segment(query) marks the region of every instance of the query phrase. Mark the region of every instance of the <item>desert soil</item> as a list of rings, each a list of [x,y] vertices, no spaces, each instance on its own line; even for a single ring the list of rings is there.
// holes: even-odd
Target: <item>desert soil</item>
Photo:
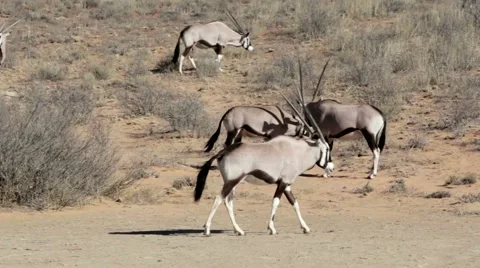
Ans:
[[[212,171],[204,198],[196,205],[192,200],[192,187],[171,190],[173,181],[184,176],[195,177],[198,170],[190,166],[202,164],[209,156],[199,153],[206,140],[162,135],[165,122],[150,116],[137,118],[125,116],[116,99],[103,100],[96,112],[111,126],[113,137],[120,149],[124,167],[135,160],[153,164],[147,168],[157,175],[142,180],[116,202],[109,200],[92,200],[84,206],[42,212],[14,209],[0,210],[0,267],[242,267],[395,267],[480,267],[480,203],[466,204],[457,201],[464,194],[480,192],[480,183],[469,186],[442,187],[450,175],[480,174],[480,151],[475,146],[480,136],[479,125],[471,126],[463,137],[452,139],[447,131],[429,129],[427,125],[438,118],[438,105],[442,105],[435,96],[435,88],[427,88],[409,100],[397,119],[389,123],[387,147],[382,155],[379,176],[369,184],[375,191],[366,195],[352,193],[353,189],[362,187],[367,183],[366,176],[371,163],[371,154],[335,156],[336,169],[332,178],[321,178],[322,171],[315,168],[298,178],[293,187],[305,220],[313,232],[307,235],[301,233],[293,208],[283,199],[276,216],[278,235],[268,235],[267,222],[275,186],[243,183],[238,187],[235,208],[238,224],[247,232],[245,237],[235,236],[224,207],[220,207],[213,221],[213,235],[207,238],[202,235],[202,229],[215,195],[222,185],[218,171]],[[257,91],[252,83],[253,71],[247,72],[252,67],[267,62],[292,48],[275,47],[271,53],[273,35],[257,36],[255,54],[225,57],[224,72],[214,77],[198,78],[191,69],[183,76],[176,74],[148,74],[160,85],[199,97],[217,121],[227,108],[237,104],[257,104],[281,100],[273,91]],[[147,63],[152,66],[160,59],[170,56],[182,25],[129,29],[129,39],[139,38],[154,55]],[[6,70],[1,77],[6,82],[0,89],[10,90],[5,84],[22,85],[28,81],[28,63],[18,62],[17,70]],[[89,48],[107,43],[100,28],[92,27],[84,32]],[[343,88],[327,75],[327,96],[344,100],[349,98]],[[405,149],[407,141],[420,132],[428,141],[423,149]],[[324,48],[313,41],[302,45],[305,51],[315,51],[319,65],[324,63]],[[407,186],[406,193],[388,193],[392,181],[403,178]],[[425,199],[425,194],[443,190],[451,191],[452,197],[444,199]],[[45,44],[38,49],[52,52],[62,48],[62,44]],[[348,143],[335,144],[334,152],[348,151]],[[132,53],[111,64],[125,65]],[[122,35],[120,30],[112,29],[112,39]],[[87,47],[83,40],[71,46]],[[74,65],[69,72],[74,76],[78,67]],[[124,75],[116,74],[115,79],[123,79]],[[214,57],[214,53],[208,50],[207,55]]]

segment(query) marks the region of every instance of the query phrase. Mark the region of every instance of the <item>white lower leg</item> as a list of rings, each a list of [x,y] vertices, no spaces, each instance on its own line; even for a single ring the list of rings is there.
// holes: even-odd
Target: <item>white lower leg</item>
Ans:
[[[310,233],[310,229],[309,228],[303,219],[300,212],[300,208],[297,200],[295,200],[295,202],[293,206],[297,215],[298,218],[301,225],[302,230],[303,228],[304,233]]]
[[[270,229],[270,234],[272,234],[272,235],[277,233],[274,225],[274,221],[276,210],[280,202],[280,199],[277,197],[276,196],[273,200],[272,205],[272,209],[270,218],[268,226],[269,231]]]
[[[372,179],[377,175],[379,162],[380,154],[380,148],[379,150],[378,148],[373,150],[373,165],[371,173],[369,177],[370,178]]]
[[[195,62],[193,58],[193,57],[190,56],[188,57],[194,68],[195,69],[197,69]]]
[[[183,61],[185,57],[182,55],[180,55],[179,67],[179,71],[182,75],[183,73],[182,69],[183,67]]]
[[[332,173],[334,169],[334,165],[333,162],[328,162],[327,166],[326,166],[324,175],[323,176],[325,177],[329,177],[331,173]]]
[[[223,69],[221,67],[221,60],[223,57],[223,55],[221,54],[217,54],[216,63],[217,61],[219,71],[223,72]]]
[[[210,230],[211,222],[216,211],[221,203],[222,203],[223,199],[221,196],[222,195],[217,195],[209,215],[205,224],[205,227],[204,234],[208,236],[209,234],[210,236]]]
[[[235,217],[233,209],[233,193],[230,193],[229,196],[227,196],[225,204],[226,207],[230,218],[233,226],[236,233],[240,235],[244,235],[245,234],[244,231],[240,228],[235,219]]]

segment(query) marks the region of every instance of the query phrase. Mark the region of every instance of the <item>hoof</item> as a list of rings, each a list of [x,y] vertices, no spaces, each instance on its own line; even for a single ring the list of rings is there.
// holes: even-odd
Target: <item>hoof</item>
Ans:
[[[240,231],[234,231],[235,234],[239,236],[245,236],[246,235],[244,231],[238,232]]]
[[[311,232],[311,230],[309,229],[303,229],[303,233],[306,234],[310,234]]]

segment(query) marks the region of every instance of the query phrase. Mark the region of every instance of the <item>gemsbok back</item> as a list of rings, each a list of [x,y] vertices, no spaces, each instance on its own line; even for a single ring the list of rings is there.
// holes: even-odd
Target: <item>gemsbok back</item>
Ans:
[[[311,113],[316,122],[319,126],[332,151],[334,139],[347,140],[357,139],[363,136],[366,140],[370,149],[373,154],[373,163],[371,171],[368,178],[372,179],[377,175],[380,155],[384,147],[386,140],[386,134],[387,122],[383,113],[375,106],[366,104],[354,105],[343,104],[337,101],[329,99],[314,101],[317,95],[322,76],[320,76],[317,86],[312,97],[312,101],[306,105],[306,109]],[[335,167],[330,156],[324,177],[328,177]],[[323,69],[328,65],[328,60]]]
[[[304,125],[292,115],[284,111],[277,106],[273,105],[267,105],[263,106],[236,106],[229,109],[222,117],[219,123],[216,131],[210,138],[205,146],[205,152],[211,151],[220,134],[222,124],[227,132],[227,137],[225,143],[225,147],[237,142],[241,142],[242,138],[242,130],[244,130],[251,134],[264,137],[268,139],[281,135],[294,136],[300,136],[304,134]]]
[[[216,197],[204,227],[204,234],[209,236],[212,218],[220,204],[224,201],[235,232],[238,236],[245,234],[236,222],[233,209],[233,200],[235,188],[247,175],[251,175],[270,184],[278,184],[273,199],[271,214],[269,220],[268,229],[272,235],[277,233],[274,224],[274,217],[283,193],[295,210],[302,229],[304,233],[309,233],[310,229],[301,216],[299,205],[291,190],[291,185],[299,175],[311,168],[316,164],[322,168],[326,166],[329,156],[329,148],[318,126],[303,105],[304,112],[313,124],[313,128],[306,124],[305,120],[285,96],[280,92],[304,124],[311,137],[300,137],[278,136],[264,143],[236,143],[227,147],[208,160],[202,167],[198,175],[194,193],[194,200],[199,201],[201,197],[212,162],[217,159],[218,167],[223,178],[224,184],[220,194]],[[303,93],[302,87],[296,97]],[[300,65],[299,69],[301,81],[302,73]]]
[[[179,72],[183,74],[183,59],[188,56],[194,68],[197,69],[195,62],[191,54],[194,46],[201,49],[206,49],[213,48],[217,55],[216,60],[219,71],[223,71],[221,67],[220,62],[223,57],[222,51],[228,44],[229,46],[242,47],[248,51],[253,51],[253,47],[250,40],[249,33],[242,28],[232,14],[227,9],[226,13],[236,28],[236,31],[229,28],[225,23],[218,21],[211,22],[206,24],[200,24],[190,25],[186,27],[181,31],[174,52],[172,63],[177,64],[179,57]],[[186,46],[182,54],[180,56],[180,45],[181,41]]]
[[[4,29],[4,28],[6,24],[3,24],[0,29],[0,66],[3,64],[6,58],[6,50],[7,36],[11,35],[9,34],[11,33],[7,31],[10,29],[20,21],[21,20],[16,21],[16,22]]]

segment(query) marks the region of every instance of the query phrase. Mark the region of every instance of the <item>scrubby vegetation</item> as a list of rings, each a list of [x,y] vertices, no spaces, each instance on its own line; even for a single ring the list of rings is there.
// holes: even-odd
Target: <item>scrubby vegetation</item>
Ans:
[[[20,204],[37,208],[58,207],[79,204],[89,197],[102,194],[112,196],[144,177],[133,173],[112,175],[115,171],[136,170],[127,164],[119,168],[107,126],[133,126],[126,131],[115,133],[119,143],[125,142],[124,138],[146,129],[145,124],[156,126],[162,124],[182,138],[201,138],[211,135],[223,110],[232,105],[265,103],[278,100],[271,91],[296,87],[298,79],[298,56],[303,66],[306,94],[308,101],[324,63],[330,59],[319,95],[346,103],[370,103],[385,112],[390,126],[412,120],[412,126],[389,129],[385,154],[400,147],[402,155],[400,161],[383,159],[396,166],[390,169],[405,178],[414,173],[416,157],[404,154],[421,154],[423,149],[434,150],[442,136],[451,135],[478,151],[478,142],[469,140],[477,129],[480,115],[480,97],[478,71],[480,64],[480,7],[475,1],[351,0],[330,1],[324,0],[248,0],[244,1],[200,0],[193,1],[173,0],[61,0],[2,1],[0,5],[0,25],[7,20],[22,19],[8,38],[7,58],[0,70],[0,91],[8,97],[1,96],[0,128],[5,132],[0,140],[0,201],[2,205]],[[231,24],[223,13],[227,5],[242,25],[250,31],[255,51],[250,53],[238,48],[226,48],[222,67],[227,72],[219,74],[213,51],[194,52],[198,70],[189,70],[181,77],[170,60],[180,30],[193,23],[220,20]],[[360,140],[334,150],[335,157],[371,155],[365,142]],[[466,176],[447,180],[446,185],[474,184],[478,177]],[[408,193],[404,180],[397,180],[386,192]],[[198,150],[185,141],[182,153]],[[152,158],[184,159],[188,157],[158,156],[156,152]],[[367,193],[371,187],[367,185],[354,191]],[[401,134],[401,144],[392,145]],[[192,68],[186,59],[184,68]],[[416,108],[415,114],[407,109]]]

